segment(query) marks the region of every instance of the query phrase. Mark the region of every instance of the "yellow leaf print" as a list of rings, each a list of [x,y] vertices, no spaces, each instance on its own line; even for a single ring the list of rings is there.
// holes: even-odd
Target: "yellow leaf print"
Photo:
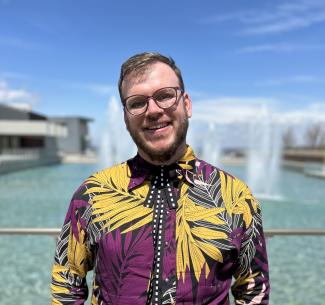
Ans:
[[[63,272],[67,272],[68,270],[68,268],[67,267],[55,264],[53,267],[52,272],[53,281],[56,283],[58,283],[65,284],[66,280],[62,275]],[[69,289],[62,285],[62,286],[55,284],[57,285],[53,285],[52,283],[51,287],[52,293],[58,294],[60,293],[64,294],[65,293],[69,293]]]
[[[227,212],[230,216],[233,214],[242,214],[246,227],[250,226],[252,219],[252,213],[248,204],[247,200],[250,200],[255,213],[258,207],[258,203],[256,199],[252,195],[248,187],[240,180],[224,174],[221,170],[220,174],[221,184],[221,192],[222,196]]]
[[[197,281],[199,281],[200,275],[200,273],[203,267],[206,262],[201,250],[195,245],[197,244],[191,244],[191,259],[193,266],[194,271]],[[206,276],[207,278],[207,275]]]
[[[68,252],[68,259],[70,266],[70,272],[71,272],[82,277],[85,277],[87,273],[88,270],[87,261],[83,258],[88,257],[87,247],[86,247],[84,242],[85,238],[85,234],[83,230],[81,230],[80,225],[78,222],[77,224],[79,235],[79,242],[76,238],[72,232],[70,233],[67,254]]]
[[[215,215],[225,210],[224,208],[213,208],[207,209],[203,207],[200,207],[196,206],[195,208],[195,204],[190,200],[188,201],[190,201],[188,205],[187,206],[189,207],[189,205],[193,205],[193,208],[186,208],[185,215],[187,220],[190,221],[197,221],[201,219],[214,218]],[[219,224],[220,224],[224,223],[221,219]]]
[[[250,269],[249,272],[242,274],[239,276],[234,276],[236,277],[236,281],[234,285],[233,284],[233,289],[237,289],[239,286],[251,284],[253,285],[255,281],[254,280],[259,274],[259,272],[253,273],[252,272]]]
[[[94,294],[92,294],[91,303],[91,305],[98,305],[99,303],[98,304],[98,299],[96,298]]]
[[[121,164],[97,173],[88,179],[87,182],[91,185],[85,193],[91,195],[92,210],[94,222],[104,222],[105,224],[101,226],[102,230],[108,229],[112,231],[122,226],[132,222],[129,228],[123,230],[123,234],[140,227],[148,223],[152,220],[152,210],[143,206],[143,202],[147,193],[149,188],[147,183],[130,193],[128,190],[130,179],[129,169],[126,163]]]
[[[199,248],[203,249],[203,251],[213,259],[220,262],[223,262],[223,258],[220,250],[211,244],[206,242],[197,241]]]
[[[126,230],[122,231],[122,234],[126,233],[141,227],[148,223],[152,221],[152,213],[149,214],[149,215],[136,223],[128,228]]]
[[[130,175],[127,173],[129,173],[129,169],[126,162],[117,165],[107,169],[105,169],[96,173],[85,181],[99,186],[106,185],[110,184],[110,183],[112,179],[113,178],[116,188],[121,189],[127,189],[130,179],[129,180]]]
[[[203,220],[212,224],[224,224],[223,220],[219,219],[217,215],[225,210],[224,208],[205,208],[190,200],[187,195],[188,186],[185,182],[181,189],[181,194],[178,203],[179,205],[176,216],[176,228],[177,250],[176,264],[177,268],[177,278],[185,280],[185,272],[189,271],[192,264],[196,279],[199,280],[202,271],[205,265],[205,275],[207,278],[210,271],[205,259],[204,254],[208,255],[213,259],[222,262],[223,258],[219,249],[207,241],[209,239],[224,239],[228,236],[223,232],[202,226],[197,225],[197,222]],[[196,225],[190,225],[188,224],[196,221]]]
[[[192,234],[204,239],[223,239],[227,238],[227,236],[224,232],[218,231],[203,227],[195,227],[191,229]]]

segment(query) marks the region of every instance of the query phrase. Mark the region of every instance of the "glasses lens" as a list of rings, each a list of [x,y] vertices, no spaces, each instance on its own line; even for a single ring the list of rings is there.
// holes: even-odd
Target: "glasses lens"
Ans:
[[[126,99],[125,104],[127,109],[130,113],[135,115],[143,113],[146,109],[147,103],[147,98],[148,97],[139,95],[137,96],[132,96]]]
[[[161,108],[168,108],[172,106],[176,101],[177,95],[177,89],[175,88],[163,88],[157,91],[156,91],[153,97],[158,104]]]

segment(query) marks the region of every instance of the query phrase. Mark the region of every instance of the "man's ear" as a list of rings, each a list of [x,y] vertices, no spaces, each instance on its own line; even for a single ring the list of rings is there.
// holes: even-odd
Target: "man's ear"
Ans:
[[[125,125],[127,130],[129,131],[129,122],[126,111],[124,109],[123,112]]]
[[[190,97],[188,93],[186,92],[185,91],[183,95],[184,101],[184,105],[188,118],[192,117],[192,102]]]

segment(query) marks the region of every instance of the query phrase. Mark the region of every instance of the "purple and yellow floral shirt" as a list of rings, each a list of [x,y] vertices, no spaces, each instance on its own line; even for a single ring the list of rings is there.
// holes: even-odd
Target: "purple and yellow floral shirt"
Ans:
[[[83,304],[88,296],[86,277],[88,271],[94,270],[93,279],[91,304],[106,305],[182,304],[191,305],[197,304],[224,305],[229,304],[229,291],[232,291],[236,304],[268,304],[269,290],[268,264],[259,203],[252,195],[248,188],[242,181],[215,167],[195,157],[192,149],[188,147],[186,153],[177,163],[170,166],[153,166],[137,156],[123,163],[96,173],[86,180],[73,196],[57,245],[52,275],[52,304]]]

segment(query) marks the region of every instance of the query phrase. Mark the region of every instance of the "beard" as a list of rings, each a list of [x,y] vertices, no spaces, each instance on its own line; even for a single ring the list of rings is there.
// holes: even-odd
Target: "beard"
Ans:
[[[148,145],[144,138],[139,136],[139,133],[131,128],[127,121],[126,121],[128,132],[129,130],[130,135],[138,148],[148,155],[151,160],[156,162],[163,163],[167,162],[172,159],[172,158],[176,153],[178,148],[185,142],[189,123],[188,122],[188,118],[186,114],[180,122],[180,124],[177,129],[175,135],[174,142],[162,149],[156,149]]]

